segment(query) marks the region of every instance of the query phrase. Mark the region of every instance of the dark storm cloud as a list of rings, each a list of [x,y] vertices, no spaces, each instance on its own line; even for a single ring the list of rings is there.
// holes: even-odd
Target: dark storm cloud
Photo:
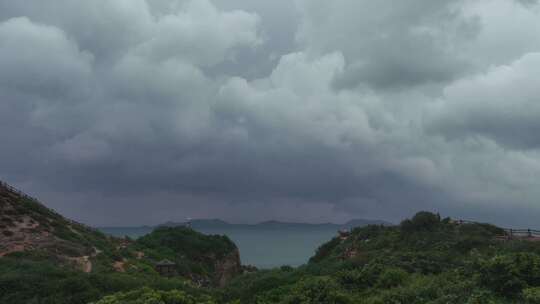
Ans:
[[[336,79],[335,85],[338,89],[355,87],[361,83],[383,89],[396,87],[411,86],[434,82],[446,82],[462,74],[470,68],[467,58],[463,58],[456,50],[465,47],[481,28],[477,18],[464,15],[461,10],[460,1],[438,1],[416,0],[407,2],[383,1],[344,1],[334,4],[324,3],[324,1],[304,1],[305,17],[298,38],[312,48],[322,51],[341,50],[349,64],[343,75]],[[320,18],[324,18],[324,22],[320,24]]]
[[[314,221],[343,221],[353,217],[385,218],[396,221],[423,208],[461,217],[469,215],[488,218],[513,224],[502,216],[512,203],[512,214],[531,220],[540,210],[535,203],[540,196],[532,178],[540,173],[540,162],[535,135],[537,114],[539,30],[537,6],[507,1],[416,1],[400,4],[388,1],[209,1],[204,0],[116,1],[0,1],[0,163],[2,177],[30,191],[73,218],[100,225],[150,223],[186,217],[220,217],[237,221],[253,221],[271,218]],[[504,12],[522,20],[518,23],[497,17]]]
[[[519,2],[527,6],[536,5],[538,4],[538,0],[516,0]]]
[[[363,84],[379,89],[398,89],[417,85],[434,83],[447,82],[466,70],[466,65],[461,62],[455,62],[446,58],[432,58],[438,63],[432,66],[425,67],[425,58],[418,57],[404,64],[394,61],[396,57],[400,57],[399,53],[390,55],[395,58],[390,58],[379,54],[378,59],[385,63],[376,62],[376,63],[371,62],[363,64],[359,63],[351,65],[344,73],[336,78],[333,84],[337,90],[344,89],[353,88]],[[415,64],[413,60],[421,61]]]

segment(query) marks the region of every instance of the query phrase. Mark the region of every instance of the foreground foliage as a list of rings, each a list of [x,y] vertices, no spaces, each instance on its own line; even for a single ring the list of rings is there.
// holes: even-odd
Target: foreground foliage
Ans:
[[[118,256],[113,259],[104,252],[92,258],[92,272],[86,273],[75,269],[47,251],[32,251],[13,253],[0,259],[0,303],[35,303],[44,304],[53,303],[86,304],[117,292],[122,293],[102,300],[106,303],[211,303],[208,289],[194,286],[192,279],[208,278],[205,282],[212,283],[215,263],[237,248],[227,237],[205,235],[184,227],[175,228],[158,228],[152,233],[120,249],[113,248]],[[162,259],[170,259],[176,263],[176,276],[169,278],[159,275],[154,268],[154,263]],[[112,264],[115,260],[122,265],[122,271],[115,270]],[[132,298],[137,298],[137,302],[132,302]],[[140,293],[140,297],[135,296]]]
[[[188,281],[182,278],[165,278],[155,274],[107,272],[85,273],[66,267],[60,267],[52,261],[42,258],[35,258],[5,257],[0,260],[0,303],[23,304],[58,304],[62,303],[71,304],[85,304],[89,302],[98,300],[106,295],[121,291],[128,291],[145,287],[166,291],[173,290],[180,290],[193,295],[204,295],[205,290],[196,288]]]
[[[124,293],[120,293],[113,295],[104,297],[104,298],[94,304],[122,304],[126,303],[139,304],[213,304],[216,303],[208,296],[194,296],[178,290],[166,291],[158,291],[148,288],[144,288]]]

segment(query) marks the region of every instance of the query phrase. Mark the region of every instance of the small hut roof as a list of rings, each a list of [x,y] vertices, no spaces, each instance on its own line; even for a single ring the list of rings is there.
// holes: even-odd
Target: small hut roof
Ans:
[[[176,265],[175,263],[167,259],[163,259],[165,260],[162,260],[156,263],[156,266],[172,266]]]

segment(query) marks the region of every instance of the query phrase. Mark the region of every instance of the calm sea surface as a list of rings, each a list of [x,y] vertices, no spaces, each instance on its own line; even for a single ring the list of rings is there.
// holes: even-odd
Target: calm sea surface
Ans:
[[[240,251],[242,263],[248,265],[253,265],[259,268],[268,268],[277,267],[283,265],[298,266],[307,262],[318,247],[336,235],[336,230],[333,228],[317,228],[313,229],[299,228],[289,228],[267,229],[259,228],[255,229],[247,228],[238,228],[200,228],[196,230],[206,234],[222,234],[226,235],[237,244]],[[152,227],[140,227],[136,228],[100,228],[103,232],[117,236],[128,236],[135,238],[151,232]]]

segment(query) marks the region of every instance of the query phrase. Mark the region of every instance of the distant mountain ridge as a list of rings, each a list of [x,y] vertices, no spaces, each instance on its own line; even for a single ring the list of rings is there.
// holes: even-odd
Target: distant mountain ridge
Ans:
[[[354,219],[349,221],[342,225],[344,227],[350,228],[361,227],[371,225],[375,225],[392,226],[396,224],[386,221],[382,220],[362,219]]]
[[[286,222],[271,220],[265,221],[255,224],[241,224],[229,223],[220,219],[195,219],[190,222],[190,225],[194,228],[250,228],[254,229],[261,228],[310,228],[308,229],[318,228],[353,229],[351,228],[373,225],[393,226],[394,224],[383,220],[361,219],[353,219],[343,224],[329,223],[308,223]],[[155,227],[166,226],[166,227],[185,226],[189,224],[186,222],[176,222],[168,221]]]

